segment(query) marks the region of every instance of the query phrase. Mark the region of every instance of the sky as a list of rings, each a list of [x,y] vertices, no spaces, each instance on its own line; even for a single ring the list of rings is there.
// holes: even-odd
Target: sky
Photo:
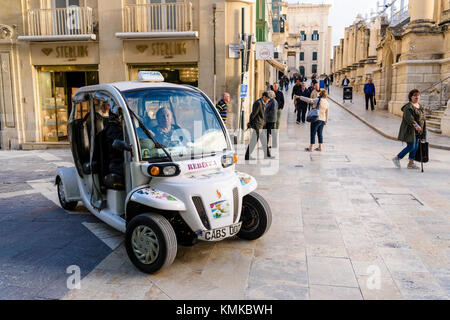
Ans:
[[[364,17],[366,13],[370,16],[371,9],[376,9],[377,4],[377,0],[309,0],[305,1],[299,0],[287,0],[289,4],[308,3],[320,4],[325,3],[332,4],[330,11],[329,22],[329,26],[332,26],[333,40],[332,46],[338,45],[340,39],[344,37],[344,32],[345,28],[353,23],[358,13],[361,13]],[[384,1],[380,0],[380,4]]]

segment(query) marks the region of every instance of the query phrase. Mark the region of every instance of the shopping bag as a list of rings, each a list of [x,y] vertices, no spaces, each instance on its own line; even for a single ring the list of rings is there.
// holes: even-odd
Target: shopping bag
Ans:
[[[423,163],[428,163],[429,161],[429,143],[425,141],[424,142],[420,141],[419,143],[419,147],[416,154],[415,159],[415,161]]]

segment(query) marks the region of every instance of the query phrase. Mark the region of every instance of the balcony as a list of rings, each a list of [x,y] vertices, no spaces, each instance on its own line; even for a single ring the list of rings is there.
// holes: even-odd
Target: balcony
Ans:
[[[117,37],[122,38],[166,37],[175,36],[192,36],[196,37],[197,33],[193,32],[192,9],[192,2],[185,0],[174,3],[150,4],[138,4],[125,6],[123,10],[124,22],[123,28],[124,32],[116,34]]]
[[[94,27],[94,18],[93,9],[89,7],[70,6],[66,8],[36,9],[29,9],[27,15],[27,26],[28,34],[25,36],[20,36],[18,40],[31,41],[57,41],[66,40],[70,41],[77,40],[95,40]]]

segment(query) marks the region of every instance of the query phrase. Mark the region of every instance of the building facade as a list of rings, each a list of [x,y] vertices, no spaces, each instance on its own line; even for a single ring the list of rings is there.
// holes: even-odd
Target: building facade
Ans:
[[[407,101],[409,91],[416,88],[422,91],[422,103],[428,108],[429,130],[450,136],[450,114],[447,106],[450,96],[450,29],[450,0],[409,0],[408,4],[401,0],[405,7],[389,15],[383,14],[366,21],[359,17],[352,26],[346,28],[344,38],[334,49],[334,71],[336,83],[340,84],[346,74],[356,92],[362,93],[364,84],[368,78],[372,78],[376,87],[377,108],[385,109],[394,114],[402,116],[401,108]]]
[[[332,28],[328,26],[328,18],[331,5],[327,4],[288,4],[288,19],[289,31],[288,42],[289,46],[288,55],[288,67],[290,72],[298,72],[310,78],[314,74],[319,76],[330,73],[330,67],[332,40]]]
[[[33,0],[25,1],[7,0],[2,2],[0,14],[0,94],[0,115],[1,149],[23,149],[67,146],[67,122],[71,109],[71,99],[77,89],[87,85],[137,79],[138,72],[144,70],[159,70],[168,82],[197,86],[216,102],[224,91],[230,92],[232,98],[227,124],[228,128],[239,128],[241,111],[243,111],[245,124],[256,93],[263,89],[257,84],[265,81],[255,80],[254,42],[247,43],[250,48],[248,71],[249,96],[241,104],[239,93],[242,76],[242,52],[239,48],[242,32],[247,35],[256,35],[256,0]]]

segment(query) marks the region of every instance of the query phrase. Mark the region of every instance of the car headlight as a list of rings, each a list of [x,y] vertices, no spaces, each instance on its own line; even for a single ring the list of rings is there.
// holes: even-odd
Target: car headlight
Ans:
[[[147,170],[147,171],[150,176],[157,177],[171,177],[179,175],[181,170],[180,170],[179,166],[173,163],[166,163],[164,164],[158,164],[150,165]]]
[[[166,176],[172,176],[176,175],[177,169],[177,167],[175,166],[167,166],[163,168],[163,174]]]

